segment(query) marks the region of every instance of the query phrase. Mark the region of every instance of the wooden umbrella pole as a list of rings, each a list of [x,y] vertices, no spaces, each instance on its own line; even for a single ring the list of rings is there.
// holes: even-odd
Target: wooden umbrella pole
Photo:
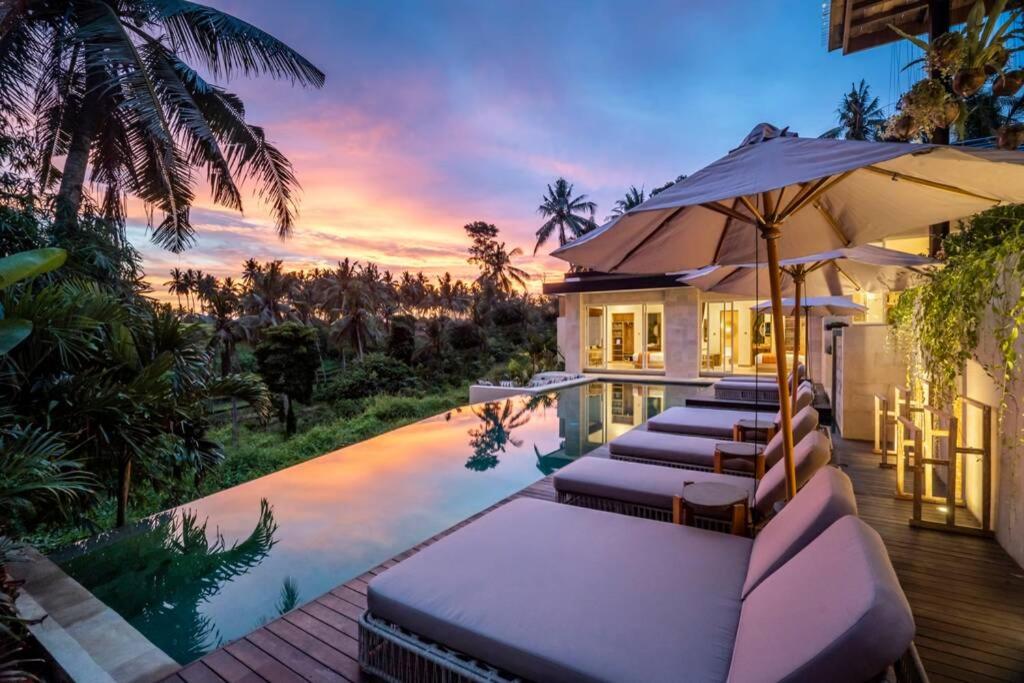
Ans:
[[[796,495],[796,477],[793,451],[794,447],[792,427],[792,415],[787,374],[784,333],[780,328],[784,322],[777,241],[780,235],[779,228],[774,224],[759,223],[760,232],[766,243],[773,323],[773,332],[776,360],[781,421],[780,428],[783,438],[783,455],[786,479],[787,501]]]
[[[801,272],[792,276],[794,284],[794,341],[792,371],[792,409],[795,413],[796,407],[796,396],[799,383],[798,373],[801,338],[801,294],[804,276]]]

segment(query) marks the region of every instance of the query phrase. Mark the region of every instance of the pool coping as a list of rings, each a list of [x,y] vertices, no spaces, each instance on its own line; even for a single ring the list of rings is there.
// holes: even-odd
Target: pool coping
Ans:
[[[148,683],[168,677],[183,667],[152,643],[118,614],[99,600],[53,562],[32,548],[24,547],[19,550],[15,560],[7,565],[8,574],[21,584],[16,606],[21,616],[30,621],[27,628],[39,644],[72,680],[122,683]]]

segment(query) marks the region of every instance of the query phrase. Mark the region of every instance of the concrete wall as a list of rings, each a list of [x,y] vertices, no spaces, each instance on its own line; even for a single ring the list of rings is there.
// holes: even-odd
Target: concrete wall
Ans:
[[[857,324],[843,329],[842,357],[839,370],[842,374],[840,391],[842,391],[841,410],[836,417],[843,436],[851,439],[874,440],[874,394],[891,395],[893,385],[904,384],[906,379],[906,367],[902,357],[892,348],[888,338],[888,326],[881,324]]]
[[[1024,566],[1024,475],[1019,461],[1024,455],[1024,442],[1021,438],[1024,427],[1024,382],[1019,378],[1008,386],[1005,396],[985,367],[1001,368],[1001,355],[996,336],[992,331],[996,322],[991,312],[982,325],[974,360],[969,361],[960,380],[960,391],[962,395],[992,406],[994,410],[992,473],[992,521],[997,540],[1018,563]],[[978,517],[981,513],[981,464],[976,458],[969,456],[965,460],[965,495],[968,508]],[[966,444],[973,446],[980,446],[981,428],[979,411],[968,409],[961,415],[966,429]],[[1007,291],[1020,291],[1021,283],[1015,279],[1006,283]],[[1024,338],[1017,343],[1018,356],[1024,355]],[[1005,401],[1005,408],[1000,411],[1000,404]]]
[[[560,314],[557,320],[557,339],[558,347],[564,359],[566,372],[575,373],[581,372],[581,316],[581,294],[576,294],[559,295],[560,303]]]

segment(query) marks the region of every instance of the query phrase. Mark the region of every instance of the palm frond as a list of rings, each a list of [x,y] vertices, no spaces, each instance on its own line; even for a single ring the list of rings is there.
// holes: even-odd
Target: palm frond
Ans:
[[[322,87],[326,76],[303,56],[272,35],[236,17],[210,7],[182,0],[149,0],[148,4],[156,11],[156,18],[164,27],[173,42],[182,53],[204,63],[214,76],[229,78],[237,71],[247,75],[267,74],[277,78],[285,78],[305,86]]]

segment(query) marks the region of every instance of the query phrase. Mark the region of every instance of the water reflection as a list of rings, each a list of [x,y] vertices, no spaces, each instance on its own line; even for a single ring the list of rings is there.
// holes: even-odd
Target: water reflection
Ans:
[[[464,466],[468,469],[480,472],[492,469],[500,463],[500,457],[510,445],[517,449],[523,447],[523,440],[514,436],[512,431],[528,424],[533,413],[539,409],[549,408],[557,402],[557,395],[553,393],[528,397],[489,402],[472,408],[473,413],[481,422],[467,431],[470,438],[469,445],[472,451]]]
[[[106,604],[117,606],[118,612],[138,630],[177,661],[188,662],[219,645],[222,639],[216,624],[200,611],[201,605],[221,590],[222,586],[260,564],[275,545],[277,528],[272,507],[262,498],[258,521],[248,537],[229,546],[219,530],[208,535],[208,518],[199,523],[197,514],[189,509],[161,514],[146,520],[116,542],[95,551],[77,556],[63,563],[63,568]],[[286,582],[279,605],[289,609],[299,604],[297,586]]]

